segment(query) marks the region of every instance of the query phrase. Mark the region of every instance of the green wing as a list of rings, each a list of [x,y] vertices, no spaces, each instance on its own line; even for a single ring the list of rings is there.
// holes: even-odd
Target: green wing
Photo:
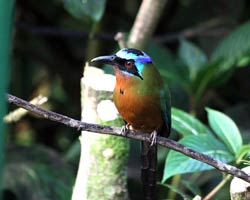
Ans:
[[[165,89],[161,91],[161,103],[162,113],[164,124],[160,133],[160,135],[164,137],[168,137],[171,131],[171,100],[170,93],[168,89],[166,91]]]

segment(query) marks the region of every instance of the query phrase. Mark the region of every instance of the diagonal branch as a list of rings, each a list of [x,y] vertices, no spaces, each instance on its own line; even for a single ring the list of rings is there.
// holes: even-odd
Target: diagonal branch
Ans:
[[[76,129],[81,130],[93,132],[97,132],[101,134],[106,134],[135,139],[150,142],[150,134],[140,132],[128,131],[126,135],[121,135],[121,128],[110,126],[105,126],[96,124],[92,124],[79,121],[63,115],[53,112],[32,104],[13,95],[7,94],[6,97],[8,102],[16,105],[47,119],[61,123]],[[233,166],[224,163],[209,156],[194,150],[179,143],[167,138],[157,136],[157,144],[179,152],[187,156],[205,163],[212,166],[221,171],[232,175],[242,179],[250,183],[250,175],[239,169]]]

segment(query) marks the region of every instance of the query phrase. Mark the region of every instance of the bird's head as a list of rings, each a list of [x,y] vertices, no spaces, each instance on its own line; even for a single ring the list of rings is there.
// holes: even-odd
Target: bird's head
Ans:
[[[113,65],[116,68],[122,73],[128,76],[136,76],[143,80],[142,72],[144,68],[146,63],[152,63],[152,59],[145,53],[139,50],[131,48],[123,48],[114,55],[104,56],[97,57],[91,60],[93,62],[101,62],[107,64]]]

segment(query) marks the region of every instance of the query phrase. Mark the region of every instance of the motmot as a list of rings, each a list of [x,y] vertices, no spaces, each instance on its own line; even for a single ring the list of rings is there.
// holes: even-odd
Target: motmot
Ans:
[[[150,200],[156,200],[156,179],[157,157],[157,152],[156,135],[167,137],[169,136],[171,127],[171,121],[170,94],[167,88],[165,88],[163,81],[157,68],[151,58],[145,52],[131,48],[123,48],[113,55],[96,57],[90,61],[95,62],[99,62],[112,65],[116,78],[116,84],[114,90],[113,98],[116,108],[127,124],[122,130],[126,132],[127,128],[135,131],[139,131],[151,134],[151,142],[142,142],[141,159],[142,157],[142,171],[141,176],[143,184],[143,188],[145,199]]]

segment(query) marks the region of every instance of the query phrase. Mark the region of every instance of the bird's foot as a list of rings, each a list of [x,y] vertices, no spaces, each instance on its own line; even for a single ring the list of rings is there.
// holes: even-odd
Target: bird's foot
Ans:
[[[120,134],[121,134],[121,135],[126,137],[128,132],[128,130],[132,130],[132,126],[129,124],[125,124],[127,125],[122,126]]]
[[[153,131],[150,136],[150,140],[151,140],[150,146],[151,146],[155,145],[157,140],[156,141],[157,137],[157,131]]]

